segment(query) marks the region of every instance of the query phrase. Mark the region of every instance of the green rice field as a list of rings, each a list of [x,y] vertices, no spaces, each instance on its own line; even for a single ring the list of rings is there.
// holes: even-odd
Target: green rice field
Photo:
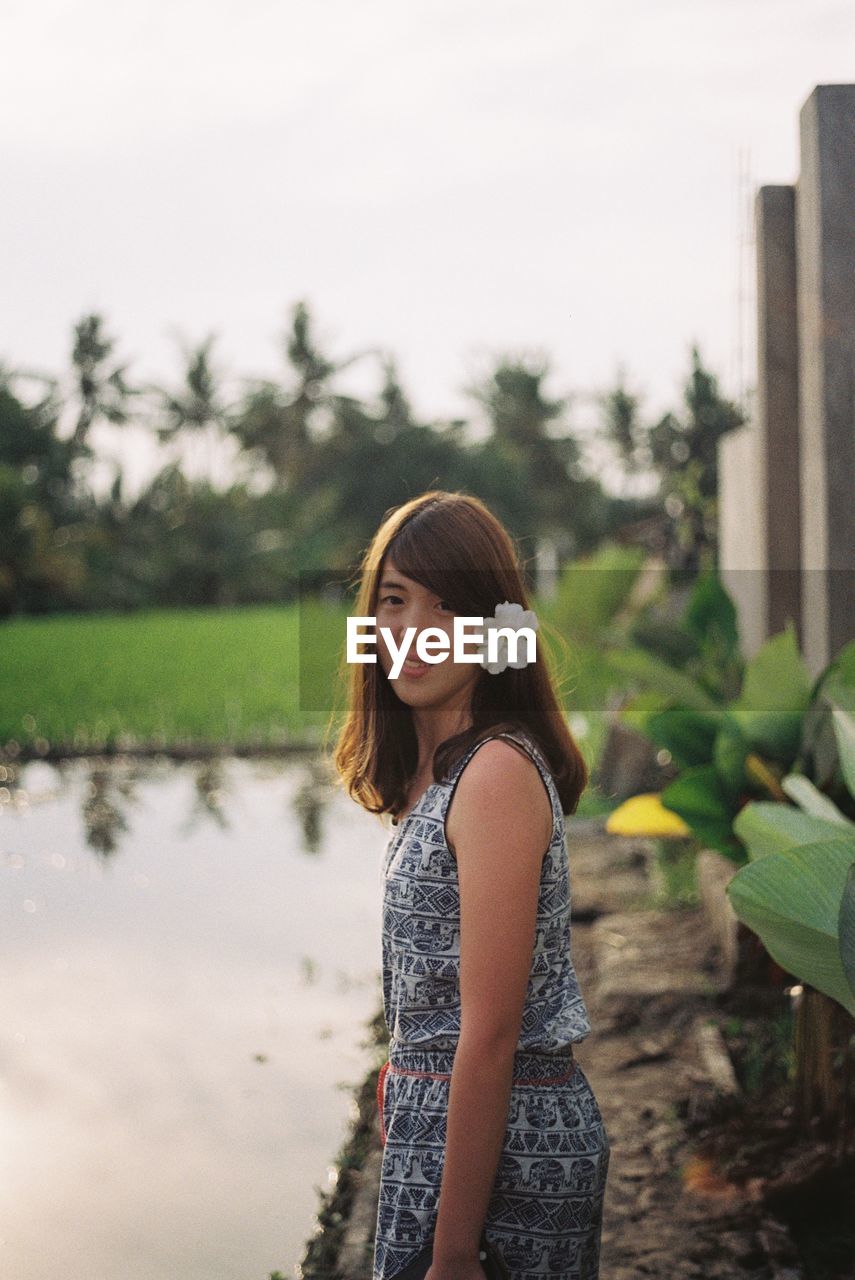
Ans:
[[[207,743],[274,745],[316,729],[329,718],[340,623],[331,609],[328,627],[313,627],[313,637],[328,637],[325,652],[316,644],[300,673],[298,611],[296,606],[225,609],[167,609],[124,615],[89,614],[14,620],[0,627],[0,743],[67,745],[77,749],[134,740],[167,745],[203,741]],[[312,709],[301,710],[300,675],[306,683],[302,700]]]
[[[329,730],[338,682],[339,655],[345,635],[345,605],[306,604],[210,609],[165,609],[126,614],[94,614],[20,618],[0,624],[0,750],[32,756],[134,748],[139,745],[191,751],[196,746],[249,750],[283,748],[295,742],[318,743]],[[575,643],[560,680],[574,733],[590,765],[598,758],[604,727],[604,710],[610,682],[594,644]]]

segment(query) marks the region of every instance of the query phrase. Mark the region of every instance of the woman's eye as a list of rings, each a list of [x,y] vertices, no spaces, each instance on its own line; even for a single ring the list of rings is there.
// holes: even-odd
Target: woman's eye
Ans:
[[[378,602],[381,604],[398,604],[403,602],[401,597],[393,594],[389,594],[380,597]],[[447,601],[440,601],[439,604],[442,609],[449,612],[454,612],[453,608]]]

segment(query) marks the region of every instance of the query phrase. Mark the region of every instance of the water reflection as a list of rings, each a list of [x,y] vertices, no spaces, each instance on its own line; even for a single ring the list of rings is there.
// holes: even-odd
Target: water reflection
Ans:
[[[83,816],[87,843],[93,850],[106,856],[114,853],[117,849],[120,835],[129,829],[121,801],[132,803],[134,796],[134,780],[108,768],[92,768],[88,784],[84,787]]]
[[[164,756],[153,760],[119,756],[90,762],[85,760],[22,764],[10,762],[0,765],[0,811],[5,804],[20,812],[31,803],[31,795],[23,780],[25,771],[47,770],[53,774],[53,785],[45,782],[38,798],[42,803],[72,787],[79,787],[81,771],[88,779],[80,790],[83,827],[87,846],[106,858],[116,853],[129,829],[128,815],[135,803],[138,780],[151,778],[154,772],[179,768],[193,781],[192,797],[179,834],[191,835],[202,821],[209,820],[224,832],[230,829],[229,802],[235,795],[234,761],[225,756],[175,765]],[[309,856],[321,853],[324,838],[323,815],[335,791],[329,764],[316,756],[308,756],[301,760],[273,763],[270,772],[290,773],[296,780],[290,789],[285,821],[289,810],[301,835],[301,849]]]
[[[0,1274],[33,1280],[59,1268],[66,1280],[121,1275],[129,1280],[226,1276],[264,1277],[277,1268],[289,1275],[311,1230],[319,1185],[346,1132],[350,1086],[365,1074],[365,1025],[379,1003],[379,885],[382,827],[330,785],[319,761],[211,761],[195,765],[125,760],[4,766],[0,829],[0,950],[4,1007],[0,1038]]]
[[[195,769],[194,786],[197,803],[194,807],[192,819],[199,813],[209,816],[224,830],[227,826],[225,803],[228,797],[228,781],[224,761],[218,757],[197,764]]]
[[[305,768],[303,778],[294,795],[294,811],[301,825],[304,851],[310,854],[317,854],[322,847],[323,833],[322,821],[325,803],[330,783],[329,770],[319,758],[311,758]]]

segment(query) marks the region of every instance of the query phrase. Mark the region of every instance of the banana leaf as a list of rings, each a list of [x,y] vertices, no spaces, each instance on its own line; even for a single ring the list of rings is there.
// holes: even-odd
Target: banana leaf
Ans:
[[[622,650],[610,649],[605,655],[611,669],[638,681],[644,686],[672,699],[679,704],[700,711],[716,712],[717,704],[695,680],[651,655],[639,649]]]
[[[715,571],[709,571],[699,577],[694,587],[683,619],[684,625],[702,648],[709,642],[711,636],[715,637],[720,656],[727,661],[739,658],[739,643],[736,608]]]
[[[750,860],[752,860],[793,847],[841,837],[840,824],[805,812],[797,807],[778,802],[754,801],[745,805],[736,816],[733,825],[734,831],[747,846]]]
[[[839,751],[831,713],[833,707],[838,707],[855,717],[855,640],[843,648],[816,678],[811,690],[810,702],[803,721],[800,750],[795,769],[811,776],[822,789],[831,785],[839,764]]]
[[[689,661],[700,657],[699,647],[695,639],[676,622],[641,617],[635,620],[629,632],[631,642],[675,668],[683,668]]]
[[[855,718],[840,706],[832,706],[831,712],[840,765],[843,777],[850,794],[855,798]]]
[[[648,716],[644,722],[643,731],[655,744],[668,750],[676,764],[682,768],[709,762],[712,758],[713,748],[720,721],[719,715],[683,707],[673,707]]]
[[[652,690],[646,689],[633,694],[631,698],[620,710],[619,719],[622,724],[646,736],[646,721],[651,717],[667,709],[669,700],[661,694]]]
[[[730,794],[731,802],[735,802],[738,795],[750,785],[745,768],[745,761],[750,749],[749,745],[741,731],[733,721],[725,717],[714,742],[713,753],[713,762],[718,772],[723,787]]]
[[[677,778],[666,786],[661,794],[662,805],[678,814],[690,828],[693,834],[701,843],[717,849],[734,861],[741,862],[744,858],[742,847],[733,835],[732,826],[734,813],[733,806],[714,765],[700,765],[683,770]]]
[[[844,969],[839,932],[841,909],[851,869],[855,863],[855,836],[842,836],[836,839],[816,842],[761,857],[738,870],[726,889],[737,917],[757,934],[774,960],[789,973],[837,1001],[855,1017],[855,994]]]
[[[839,706],[855,716],[855,640],[848,643],[831,661],[825,669],[818,674],[811,692],[812,697],[823,697],[830,703]]]
[[[819,790],[808,777],[798,774],[789,774],[780,782],[783,789],[804,811],[845,827],[851,827],[852,823],[837,807],[832,800]]]
[[[853,994],[855,994],[855,864],[849,870],[842,900],[839,921],[839,932],[841,959],[846,977]]]
[[[727,718],[735,723],[747,741],[749,749],[790,766],[797,756],[801,738],[803,718],[801,711],[783,710],[765,711],[748,708],[737,700],[727,708]]]
[[[746,666],[741,694],[735,705],[748,711],[765,712],[789,712],[802,716],[810,697],[810,678],[799,652],[795,629],[790,621],[785,629],[768,640]]]

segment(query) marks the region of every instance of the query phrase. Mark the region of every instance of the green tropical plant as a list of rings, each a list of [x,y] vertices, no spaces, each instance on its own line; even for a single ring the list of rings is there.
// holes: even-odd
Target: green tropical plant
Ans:
[[[801,1114],[836,1122],[847,1116],[855,1008],[855,823],[806,777],[793,774],[782,778],[782,789],[798,806],[763,802],[747,804],[737,817],[733,827],[748,849],[750,861],[732,877],[727,891],[736,916],[759,936],[770,955],[803,985],[796,1014],[796,1084]],[[849,801],[855,792],[852,721],[848,713],[835,706],[830,715]]]
[[[718,697],[688,643],[676,668],[660,654],[637,650],[612,657],[613,664],[632,674],[642,689],[630,705],[628,717],[678,764],[680,774],[657,797],[663,809],[683,820],[696,838],[742,864],[727,888],[736,917],[759,937],[772,959],[798,980],[795,1031],[796,1095],[798,1112],[805,1122],[817,1119],[846,1133],[849,1125],[855,1000],[855,643],[847,645],[811,685],[791,625],[769,640],[745,667],[736,697]],[[612,829],[652,835],[628,810],[640,797],[633,797],[611,815]],[[719,636],[726,646],[735,644],[725,607]],[[706,607],[722,604],[720,591],[707,589]]]
[[[735,605],[714,570],[706,570],[694,580],[681,616],[670,616],[681,593],[672,590],[665,598],[665,610],[657,599],[635,619],[627,637],[631,647],[622,646],[614,655],[615,663],[624,670],[626,675],[662,697],[664,707],[674,698],[674,679],[679,678],[682,692],[677,694],[678,700],[697,707],[719,706],[736,697],[744,675],[744,664],[740,650]]]
[[[855,826],[838,838],[818,840],[764,855],[741,868],[727,886],[734,913],[760,937],[770,955],[787,972],[829,996],[855,1017],[855,987],[846,974],[852,972],[851,937],[841,930],[841,917],[850,873],[855,867]]]
[[[710,662],[738,662],[739,648],[731,600],[712,574],[696,583],[681,625],[694,642],[695,659],[675,666],[656,653],[640,649],[608,653],[609,664],[632,678],[640,691],[622,711],[622,719],[633,725],[670,756],[681,772],[661,793],[662,804],[681,816],[702,844],[716,849],[740,866],[748,856],[735,819],[750,801],[792,802],[832,822],[838,810],[855,815],[851,791],[845,789],[844,772],[855,775],[855,644],[846,647],[811,686],[792,623],[765,643],[743,668],[734,696],[728,697],[708,674]]]

